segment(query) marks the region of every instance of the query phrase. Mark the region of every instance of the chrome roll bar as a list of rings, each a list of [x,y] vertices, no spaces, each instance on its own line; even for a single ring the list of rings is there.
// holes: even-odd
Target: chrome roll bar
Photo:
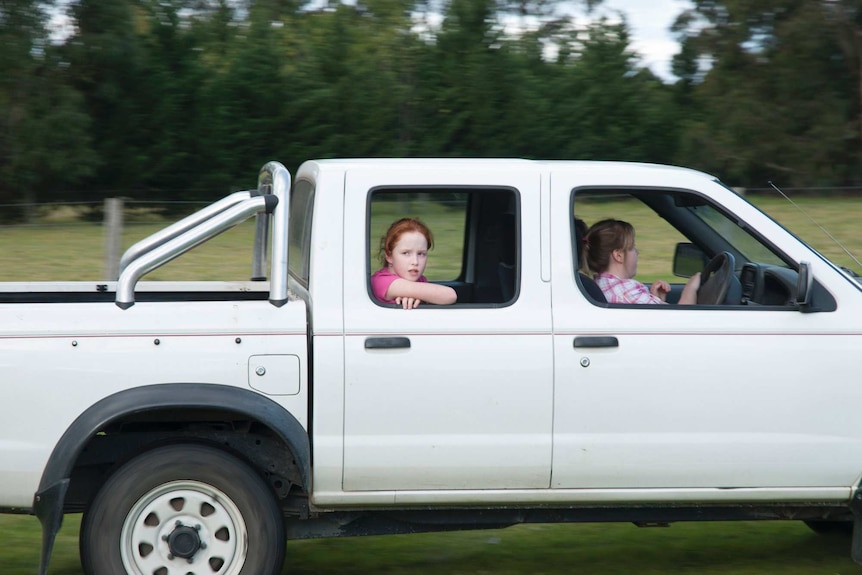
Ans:
[[[272,247],[270,293],[269,301],[278,308],[287,302],[287,242],[290,182],[290,174],[284,166],[277,162],[268,162],[259,173],[257,190],[236,192],[134,244],[122,255],[115,303],[120,308],[127,309],[135,303],[135,286],[142,276],[169,262],[193,248],[255,215],[259,217],[255,239],[254,264],[254,279],[263,279],[260,275],[266,256],[265,243],[267,239],[269,224],[272,219]]]

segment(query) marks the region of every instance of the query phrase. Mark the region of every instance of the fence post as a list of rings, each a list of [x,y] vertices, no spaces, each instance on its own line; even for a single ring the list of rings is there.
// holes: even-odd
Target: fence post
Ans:
[[[105,245],[104,276],[106,281],[116,281],[119,276],[119,264],[122,246],[123,214],[124,202],[123,198],[106,198],[104,204],[104,231]]]

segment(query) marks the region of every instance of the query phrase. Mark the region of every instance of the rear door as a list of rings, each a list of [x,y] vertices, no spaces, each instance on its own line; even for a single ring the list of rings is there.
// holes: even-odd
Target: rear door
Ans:
[[[376,171],[352,169],[347,173],[344,229],[346,261],[362,265],[345,264],[345,338],[344,469],[343,486],[346,491],[548,488],[550,482],[553,372],[549,283],[540,277],[539,174],[503,168],[502,163],[496,170],[471,173],[423,169]],[[420,217],[435,234],[436,247],[429,253],[429,280],[449,280],[458,287],[461,300],[453,306],[422,305],[415,311],[382,306],[371,297],[368,276],[381,266],[372,259],[381,231],[394,219],[407,215]],[[377,196],[389,198],[389,204],[371,207]],[[505,199],[505,210],[498,200]]]

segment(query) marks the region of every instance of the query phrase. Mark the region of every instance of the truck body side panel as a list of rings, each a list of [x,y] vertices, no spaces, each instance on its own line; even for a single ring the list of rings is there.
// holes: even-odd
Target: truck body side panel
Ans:
[[[61,436],[79,415],[101,399],[120,391],[146,385],[169,383],[207,383],[249,389],[266,389],[270,398],[289,411],[307,428],[307,347],[304,303],[295,300],[279,309],[264,301],[223,302],[141,303],[122,311],[112,303],[0,305],[0,373],[7,402],[14,406],[0,422],[0,485],[5,486],[0,496],[0,507],[27,508],[31,505],[48,458]],[[260,361],[279,356],[290,356],[286,362]],[[258,376],[259,364],[270,369]]]

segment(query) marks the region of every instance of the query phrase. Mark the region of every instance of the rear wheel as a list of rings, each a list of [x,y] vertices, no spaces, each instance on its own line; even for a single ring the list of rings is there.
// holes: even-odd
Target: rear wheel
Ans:
[[[282,566],[285,542],[283,521],[273,493],[257,473],[238,459],[220,450],[200,445],[175,445],[150,451],[132,460],[108,479],[83,517],[80,538],[82,562],[87,575],[115,575],[119,573],[139,575],[278,575]]]

